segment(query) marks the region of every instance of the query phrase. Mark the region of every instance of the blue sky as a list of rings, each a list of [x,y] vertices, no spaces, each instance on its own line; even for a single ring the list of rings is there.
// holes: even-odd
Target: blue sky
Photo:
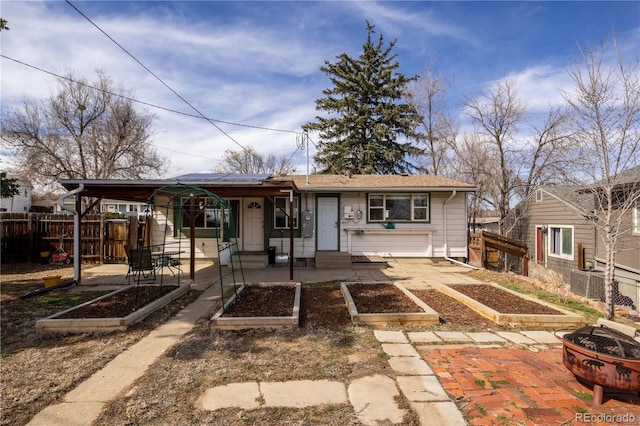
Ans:
[[[305,153],[296,149],[296,133],[317,115],[314,102],[331,83],[319,69],[326,59],[333,62],[341,52],[358,57],[366,37],[366,19],[389,41],[395,40],[400,71],[409,77],[421,73],[429,60],[435,60],[436,69],[454,80],[446,101],[451,109],[458,109],[466,96],[476,96],[483,86],[507,76],[517,79],[521,94],[534,113],[544,111],[550,103],[561,102],[559,90],[571,88],[565,69],[579,56],[578,44],[598,45],[614,33],[627,56],[640,57],[640,2],[443,2],[359,2],[183,1],[163,2],[141,1],[71,1],[82,12],[172,88],[209,118],[247,125],[293,131],[282,132],[218,123],[230,138],[204,120],[147,107],[155,116],[153,142],[160,154],[170,158],[171,168],[165,177],[191,172],[209,172],[220,163],[225,150],[253,146],[259,153],[292,156],[300,174],[306,171]],[[195,112],[64,1],[2,1],[0,11],[11,30],[0,32],[2,55],[59,74],[72,70],[93,80],[95,69],[103,69],[138,100],[191,114]],[[56,88],[56,78],[3,57],[0,62],[1,106],[3,113],[26,97],[44,98]],[[11,158],[2,154],[0,168],[10,166]]]

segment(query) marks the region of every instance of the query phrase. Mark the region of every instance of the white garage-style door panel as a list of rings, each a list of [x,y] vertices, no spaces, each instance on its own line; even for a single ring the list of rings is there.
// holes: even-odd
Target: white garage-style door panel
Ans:
[[[264,251],[264,203],[262,198],[248,198],[243,200],[243,251]]]
[[[338,208],[339,202],[337,197],[318,197],[317,250],[335,251],[338,250]]]
[[[421,234],[413,235],[409,234],[395,235],[368,235],[354,235],[351,240],[351,255],[372,255],[398,257],[431,257],[433,252],[431,246],[431,237],[427,234]]]

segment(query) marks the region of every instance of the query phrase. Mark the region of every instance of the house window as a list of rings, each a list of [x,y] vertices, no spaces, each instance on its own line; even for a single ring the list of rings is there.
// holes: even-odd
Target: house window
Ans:
[[[430,199],[429,194],[369,194],[369,221],[373,222],[384,221],[423,221],[427,222],[430,220],[429,213],[429,203]]]
[[[640,201],[637,201],[634,209],[633,210],[633,233],[636,234],[640,235]]]
[[[289,229],[289,220],[290,204],[289,197],[275,197],[274,200],[275,207],[274,210],[274,229]],[[294,229],[298,229],[298,200],[295,196],[293,200],[294,210],[293,218],[294,220]]]
[[[541,190],[537,190],[536,193],[536,202],[544,201],[543,200],[543,194]]]
[[[549,255],[566,259],[573,260],[573,227],[549,226]]]
[[[210,200],[197,199],[194,203],[194,215],[196,215],[194,221],[194,227],[197,229],[216,229],[220,228],[221,220],[221,216],[223,213],[223,209],[219,208],[214,204],[210,204]],[[189,212],[191,208],[189,197],[182,200],[183,212],[183,217],[182,219],[183,227],[190,227],[190,217]],[[225,222],[228,222],[230,213],[228,209],[224,209],[224,216]]]

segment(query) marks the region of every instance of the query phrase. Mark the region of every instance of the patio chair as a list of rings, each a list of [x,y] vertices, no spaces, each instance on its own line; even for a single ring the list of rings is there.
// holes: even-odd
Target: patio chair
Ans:
[[[137,284],[141,281],[155,282],[156,272],[156,266],[153,261],[150,249],[145,247],[136,249],[125,247],[126,254],[127,254],[129,270],[126,277],[131,285],[133,279]]]

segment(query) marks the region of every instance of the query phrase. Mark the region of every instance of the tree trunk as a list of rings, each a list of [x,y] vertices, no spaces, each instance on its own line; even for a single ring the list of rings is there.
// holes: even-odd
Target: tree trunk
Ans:
[[[605,306],[606,304],[605,317],[608,320],[614,320],[615,312],[615,306],[613,285],[615,266],[615,247],[614,236],[611,225],[605,227],[605,239],[604,243],[605,247],[605,256],[606,260],[605,269]],[[610,224],[610,212],[607,212],[607,223]]]

